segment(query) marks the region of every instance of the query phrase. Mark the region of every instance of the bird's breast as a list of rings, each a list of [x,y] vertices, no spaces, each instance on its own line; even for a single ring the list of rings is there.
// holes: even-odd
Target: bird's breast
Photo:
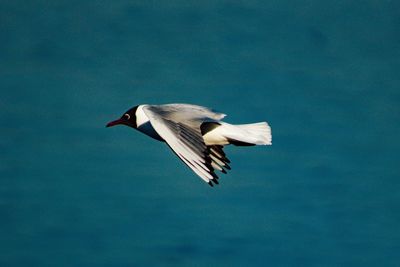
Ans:
[[[149,120],[148,122],[141,124],[137,129],[141,132],[155,139],[160,141],[164,141],[164,140],[155,130],[151,124]]]

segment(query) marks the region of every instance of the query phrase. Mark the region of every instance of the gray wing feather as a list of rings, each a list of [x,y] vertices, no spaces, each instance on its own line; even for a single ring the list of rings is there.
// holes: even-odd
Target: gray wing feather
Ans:
[[[226,161],[225,154],[221,155],[223,149],[220,149],[216,152],[212,151],[204,142],[199,126],[195,128],[185,123],[173,120],[174,116],[170,114],[176,112],[182,113],[181,107],[179,104],[179,112],[174,109],[178,107],[175,103],[175,105],[151,106],[145,106],[143,109],[145,113],[149,118],[152,125],[157,132],[166,142],[176,155],[199,176],[211,185],[212,185],[211,181],[218,184],[218,177],[214,171],[214,166],[226,173],[221,167],[229,168]],[[206,111],[201,107],[203,111],[196,113],[196,116],[191,116],[192,120],[200,120],[200,118],[214,119],[209,116],[219,117],[223,114],[214,113],[211,111]],[[194,105],[185,105],[185,108],[193,110]],[[222,162],[212,158],[211,156],[219,158]],[[217,114],[215,115],[210,115],[210,113]],[[207,117],[203,115],[207,113]]]
[[[226,114],[216,112],[208,108],[196,105],[186,104],[168,104],[164,105],[147,105],[146,108],[166,119],[171,120],[175,122],[190,121],[195,121],[216,120],[220,120],[226,116]]]

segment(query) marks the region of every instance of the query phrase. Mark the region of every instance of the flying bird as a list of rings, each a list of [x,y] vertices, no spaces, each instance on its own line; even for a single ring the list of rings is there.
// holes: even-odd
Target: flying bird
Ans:
[[[133,128],[155,139],[166,143],[179,158],[202,179],[211,186],[218,183],[219,178],[215,172],[216,170],[226,174],[232,167],[229,166],[230,162],[223,150],[223,146],[231,144],[237,146],[271,145],[272,138],[271,129],[267,122],[263,122],[247,124],[235,125],[221,121],[226,115],[201,106],[184,104],[146,105],[136,106],[128,110],[118,119],[108,123],[106,127],[118,125],[125,125]]]

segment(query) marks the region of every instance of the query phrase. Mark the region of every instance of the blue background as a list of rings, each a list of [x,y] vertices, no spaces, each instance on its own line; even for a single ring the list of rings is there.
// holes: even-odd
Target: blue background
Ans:
[[[399,266],[400,236],[399,130],[400,108],[400,5],[398,1],[279,1],[1,1],[0,8],[0,266],[267,266]],[[228,113],[227,121],[235,124],[267,120],[274,130],[272,147],[226,148],[234,169],[224,177],[218,187],[210,188],[176,158],[166,146],[126,127],[104,128],[107,122],[118,117],[128,108],[143,103],[156,104],[178,102],[200,104]]]

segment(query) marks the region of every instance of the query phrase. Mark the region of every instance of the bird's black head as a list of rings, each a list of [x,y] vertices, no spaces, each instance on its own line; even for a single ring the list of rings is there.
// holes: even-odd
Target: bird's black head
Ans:
[[[111,127],[117,125],[126,125],[136,129],[137,127],[136,117],[136,113],[138,106],[135,106],[124,113],[119,119],[110,122],[105,126],[107,127]]]

